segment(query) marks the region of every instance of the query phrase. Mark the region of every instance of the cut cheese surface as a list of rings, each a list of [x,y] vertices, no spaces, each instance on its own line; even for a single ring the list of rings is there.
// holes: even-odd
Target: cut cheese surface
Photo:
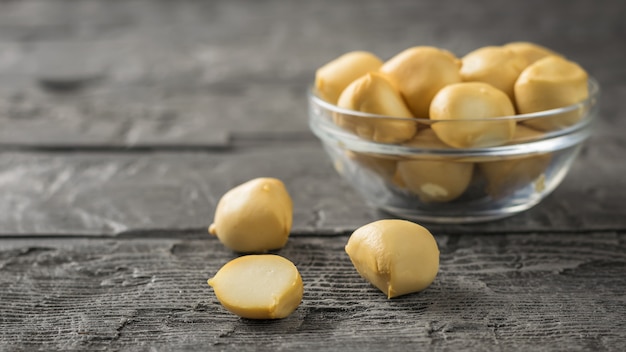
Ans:
[[[224,265],[208,283],[213,289],[219,301],[226,309],[239,316],[252,319],[273,319],[284,318],[293,312],[300,304],[303,294],[303,283],[300,275],[295,265],[289,260],[277,255],[267,254],[263,255],[249,255],[237,258]]]

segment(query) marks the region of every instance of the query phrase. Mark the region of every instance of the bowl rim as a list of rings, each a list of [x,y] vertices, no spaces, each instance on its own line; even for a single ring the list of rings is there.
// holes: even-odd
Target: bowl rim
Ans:
[[[460,122],[482,121],[483,122],[488,121],[492,122],[497,121],[506,121],[510,120],[519,121],[526,121],[530,119],[546,117],[576,110],[589,105],[593,105],[600,95],[600,86],[597,80],[593,76],[588,76],[588,84],[589,92],[587,98],[577,103],[562,107],[551,109],[530,113],[487,118],[455,119],[439,119],[435,120],[428,118],[414,117],[410,118],[373,114],[339,107],[335,104],[329,103],[317,95],[314,86],[310,86],[308,93],[310,101],[332,112],[371,119],[385,119],[407,121],[407,120],[414,121],[419,124],[424,124],[428,125],[441,122],[449,121]]]
[[[309,89],[309,126],[314,134],[325,143],[329,143],[351,151],[390,156],[397,156],[433,158],[459,158],[516,156],[549,153],[579,144],[585,141],[591,134],[592,121],[597,112],[597,102],[600,92],[600,87],[598,83],[593,77],[588,77],[589,97],[581,102],[564,107],[534,113],[492,118],[447,120],[433,120],[422,118],[403,118],[378,115],[340,108],[335,105],[325,101],[314,93],[314,88]],[[445,121],[464,122],[479,121],[483,122],[506,121],[512,121],[521,122],[529,119],[546,117],[583,108],[587,107],[586,118],[582,118],[578,123],[558,130],[545,132],[541,138],[496,146],[471,148],[428,148],[421,146],[413,146],[400,143],[383,143],[365,139],[337,125],[321,114],[319,108],[326,109],[326,112],[345,114],[370,119],[413,121],[417,124],[429,125]]]

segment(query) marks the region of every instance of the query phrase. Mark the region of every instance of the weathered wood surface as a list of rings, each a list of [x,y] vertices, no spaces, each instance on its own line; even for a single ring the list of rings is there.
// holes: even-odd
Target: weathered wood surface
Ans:
[[[0,351],[31,350],[415,350],[621,351],[626,343],[626,206],[626,144],[623,140],[626,93],[626,3],[620,0],[498,1],[322,1],[14,0],[0,3]],[[429,225],[442,247],[442,269],[434,284],[423,292],[390,301],[358,277],[342,248],[355,227],[387,215],[372,210],[338,177],[307,126],[306,92],[317,66],[349,50],[365,49],[387,58],[412,45],[436,45],[462,55],[477,47],[524,39],[551,47],[583,65],[602,85],[600,113],[595,133],[561,186],[545,201],[529,211],[501,221],[470,225]],[[218,198],[230,187],[259,175],[283,178],[295,201],[294,233],[287,247],[277,252],[296,262],[306,283],[302,306],[287,320],[257,323],[232,316],[220,307],[205,280],[234,255],[205,233]]]
[[[115,1],[24,0],[3,2],[0,9],[0,129],[0,144],[51,147],[70,145],[85,147],[118,146],[226,145],[229,137],[285,134],[306,132],[305,92],[317,67],[348,50],[365,49],[387,58],[408,47],[416,45],[436,45],[462,55],[481,46],[501,44],[513,40],[535,41],[557,50],[580,63],[601,82],[604,89],[601,132],[610,134],[616,125],[626,126],[618,112],[624,93],[623,43],[626,11],[621,0],[603,0],[590,5],[587,0],[545,2],[540,0],[505,4],[484,0],[461,6],[452,1],[396,1],[391,5],[370,1],[347,2],[317,1],[298,3],[278,0],[254,2],[226,1]]]
[[[446,226],[446,231],[475,232],[625,229],[626,221],[621,204],[626,197],[623,131],[626,127],[622,102],[626,99],[626,71],[623,66],[626,7],[621,1],[544,3],[536,0],[504,5],[486,1],[464,6],[442,2],[395,2],[391,7],[372,2],[345,3],[309,2],[297,5],[285,1],[247,2],[90,1],[75,3],[67,0],[23,1],[0,3],[0,144],[11,150],[27,150],[27,154],[1,153],[1,235],[34,234],[82,234],[113,235],[123,232],[160,228],[179,229],[206,227],[218,197],[237,181],[270,174],[287,178],[299,205],[294,232],[334,233],[353,229],[364,221],[384,216],[371,211],[331,169],[307,128],[305,93],[317,66],[350,49],[368,49],[386,58],[409,46],[426,44],[444,47],[460,55],[480,46],[525,39],[545,44],[581,63],[602,85],[601,110],[596,133],[564,183],[549,200],[529,212],[501,222],[478,226]],[[239,151],[241,145],[259,149],[255,152]],[[174,199],[179,205],[175,210],[167,205]],[[126,147],[140,153],[123,154]],[[17,175],[38,186],[32,188]],[[181,151],[176,155],[158,151]],[[160,171],[170,179],[159,178]]]
[[[214,239],[205,239],[203,234],[174,234],[169,238],[140,237],[110,240],[104,239],[4,240],[0,256],[0,312],[0,350],[39,348],[66,350],[242,350],[343,350],[347,351],[418,350],[621,351],[626,343],[626,299],[623,294],[626,289],[626,235],[607,233],[544,235],[437,235],[441,251],[441,271],[433,285],[423,292],[389,300],[381,292],[360,279],[343,250],[347,236],[301,236],[290,239],[288,245],[277,253],[290,259],[298,266],[306,286],[302,305],[288,318],[278,321],[252,321],[238,318],[221,307],[206,282],[224,263],[236,256]]]
[[[31,235],[78,235],[115,236],[130,232],[148,232],[161,229],[178,230],[206,228],[210,224],[218,199],[229,189],[252,178],[266,176],[277,177],[285,182],[294,200],[294,234],[330,234],[350,232],[367,221],[390,216],[371,209],[349,185],[337,175],[317,141],[310,140],[275,143],[260,143],[223,152],[175,152],[89,153],[80,152],[64,153],[6,152],[0,154],[0,236]],[[434,230],[463,233],[487,232],[491,233],[620,230],[626,230],[625,208],[621,205],[626,197],[626,163],[608,160],[621,160],[623,151],[612,141],[593,139],[561,186],[542,203],[529,211],[500,221],[475,225],[429,225]]]

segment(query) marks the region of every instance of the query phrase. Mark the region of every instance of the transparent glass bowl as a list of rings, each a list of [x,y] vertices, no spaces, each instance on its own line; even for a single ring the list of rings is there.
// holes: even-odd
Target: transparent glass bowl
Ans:
[[[405,119],[374,115],[339,108],[317,97],[312,89],[309,95],[309,124],[312,131],[321,141],[337,172],[374,207],[403,218],[429,222],[448,223],[463,223],[493,220],[509,216],[528,209],[537,204],[555,189],[566,175],[586,139],[590,136],[592,123],[597,113],[599,86],[595,80],[589,79],[589,99],[570,106],[535,113],[488,119],[435,121],[428,119]],[[479,146],[466,147],[449,145],[466,143],[469,139]]]

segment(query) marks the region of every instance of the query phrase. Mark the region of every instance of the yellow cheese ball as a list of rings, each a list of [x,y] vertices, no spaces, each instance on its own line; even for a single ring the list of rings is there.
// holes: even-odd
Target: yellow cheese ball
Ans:
[[[326,64],[316,71],[315,84],[316,92],[321,98],[330,103],[336,104],[342,91],[352,82],[356,79],[371,71],[377,71],[382,64],[382,60],[373,54],[365,51],[354,51],[345,54]]]
[[[448,202],[457,198],[463,194],[468,187],[472,178],[474,164],[467,162],[458,162],[447,160],[412,159],[398,161],[394,181],[400,186],[409,190],[419,196],[420,200],[425,203],[442,202]],[[404,145],[409,146],[423,148],[447,149],[451,148],[438,139],[432,129],[423,129],[413,139]]]
[[[588,85],[588,75],[584,69],[577,64],[561,57],[555,56],[548,56],[530,65],[522,72],[515,85],[515,99],[519,114],[532,113],[552,109],[564,107],[584,101],[589,96]],[[583,112],[581,108],[547,117],[535,118],[523,122],[533,128],[545,131],[555,130],[570,126],[579,121]]]
[[[431,120],[452,120],[433,123],[431,127],[439,138],[448,145],[457,148],[469,148],[499,146],[506,143],[512,139],[515,131],[515,121],[511,119],[488,121],[492,118],[515,115],[515,111],[512,103],[506,94],[489,84],[481,82],[465,82],[449,85],[440,90],[433,100],[430,109]]]
[[[470,82],[483,82],[488,83],[507,94],[512,102],[514,98],[514,85],[521,72],[529,65],[528,60],[523,56],[512,50],[503,47],[491,46],[480,48],[469,53],[462,58],[462,65],[460,72],[463,81]]]
[[[538,154],[540,155],[508,159],[481,163],[477,165],[486,178],[488,184],[486,188],[487,193],[493,198],[498,199],[508,196],[516,191],[525,187],[539,179],[549,165],[552,157],[551,154]],[[543,184],[536,188],[537,191],[543,191]]]
[[[425,228],[412,222],[393,219],[395,220],[381,220],[370,223],[359,228],[351,235],[345,248],[347,254],[360,275],[379,289],[390,298],[424,290],[434,281],[439,269],[439,251],[437,243],[431,233]]]
[[[561,55],[543,46],[534,43],[528,42],[520,41],[518,42],[511,42],[504,45],[502,47],[511,50],[527,59],[529,65],[547,56],[561,56]]]
[[[437,136],[432,128],[423,128],[410,140],[402,144],[403,145],[416,148],[437,149],[450,149],[451,147],[441,141]]]
[[[499,199],[508,196],[520,189],[525,187],[541,178],[545,171],[548,167],[552,158],[552,153],[544,153],[527,156],[516,157],[514,156],[501,160],[483,162],[477,164],[478,168],[483,174],[487,182],[486,191],[492,198]],[[544,133],[519,125],[516,129],[514,140],[517,143],[525,141],[537,140],[543,137]],[[536,188],[538,192],[543,190],[543,186],[540,182]]]
[[[256,178],[238,186],[225,193],[218,203],[215,214],[214,221],[209,228],[209,233],[216,236],[227,247],[238,252],[264,252],[269,250],[281,248],[287,243],[292,224],[293,212],[293,202],[282,181],[274,178]]]
[[[380,176],[385,180],[392,180],[396,171],[397,159],[383,156],[351,151],[346,151],[347,157],[351,160],[357,163],[364,168],[371,170],[374,173]]]
[[[278,319],[286,317],[296,310],[302,300],[303,294],[303,282],[297,267],[289,260],[277,255],[263,254],[265,255],[247,255],[234,259],[223,266],[214,277],[208,280],[208,284],[213,288],[217,298],[228,311],[245,318],[252,319]]]
[[[417,125],[399,93],[392,83],[381,73],[370,72],[351,83],[342,93],[337,104],[341,108],[372,114],[394,117],[398,119],[382,119],[339,113],[334,115],[334,120],[337,125],[352,131],[360,137],[380,143],[397,143],[405,141],[413,137],[417,130]]]
[[[545,137],[546,133],[542,131],[536,130],[526,126],[524,124],[518,123],[515,130],[515,133],[512,140],[508,144],[516,144],[524,142],[529,142],[539,140]]]
[[[418,46],[404,50],[384,63],[380,71],[388,75],[397,86],[414,116],[420,118],[428,118],[431,101],[437,92],[448,84],[460,82],[461,78],[459,72],[460,62],[450,51],[428,46]]]

